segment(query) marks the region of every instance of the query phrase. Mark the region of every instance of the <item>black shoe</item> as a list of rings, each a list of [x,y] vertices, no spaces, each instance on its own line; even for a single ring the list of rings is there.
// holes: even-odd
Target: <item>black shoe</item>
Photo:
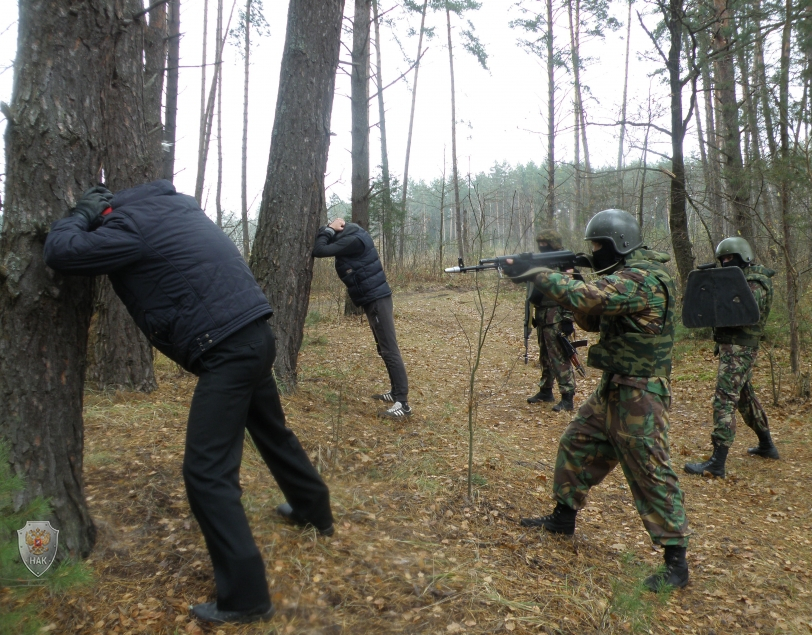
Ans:
[[[574,405],[573,401],[574,397],[574,393],[562,393],[561,400],[557,405],[552,408],[552,411],[556,412],[565,411],[571,411],[574,409]]]
[[[758,447],[749,448],[748,451],[749,455],[759,456],[772,459],[780,459],[779,454],[777,449],[772,441],[770,431],[768,430],[762,432],[757,432],[759,443]]]
[[[371,397],[376,400],[382,401],[388,403],[393,403],[396,401],[392,395],[391,391],[387,391],[380,394],[373,394]]]
[[[301,527],[314,527],[320,535],[327,536],[332,536],[334,533],[334,525],[324,528],[317,527],[310,522],[304,519],[294,512],[291,506],[287,503],[282,503],[276,509],[278,514],[287,521]]]
[[[688,474],[703,475],[707,473],[713,476],[721,478],[725,478],[725,464],[729,449],[728,447],[719,444],[714,446],[714,452],[709,460],[702,462],[685,464],[684,469]]]
[[[209,602],[190,607],[190,613],[194,618],[203,622],[212,623],[248,623],[260,621],[267,621],[274,615],[275,611],[273,605],[264,606],[257,609],[246,611],[224,611],[217,608],[216,602]]]
[[[536,394],[532,396],[527,398],[527,402],[531,404],[542,402],[554,402],[555,400],[552,392],[552,388],[547,389],[540,389]]]
[[[558,503],[552,513],[546,516],[533,518],[522,518],[520,524],[525,527],[533,527],[542,528],[551,533],[567,535],[573,535],[575,530],[575,523],[577,511],[566,505]]]
[[[665,546],[664,551],[664,556],[665,566],[657,572],[644,580],[644,586],[649,590],[656,593],[672,588],[683,588],[688,584],[689,578],[688,566],[685,558],[686,552],[686,547],[670,546]]]

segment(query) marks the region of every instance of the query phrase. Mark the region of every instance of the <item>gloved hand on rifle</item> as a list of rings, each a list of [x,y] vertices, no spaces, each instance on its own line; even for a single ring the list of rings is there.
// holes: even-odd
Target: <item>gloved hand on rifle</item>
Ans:
[[[560,332],[566,336],[572,335],[575,331],[573,321],[569,320],[563,320],[560,324]]]
[[[105,210],[111,207],[111,203],[113,195],[106,187],[98,185],[85,191],[75,207],[71,211],[69,216],[79,216],[85,219],[88,223],[88,230],[92,230],[101,225],[102,215]]]

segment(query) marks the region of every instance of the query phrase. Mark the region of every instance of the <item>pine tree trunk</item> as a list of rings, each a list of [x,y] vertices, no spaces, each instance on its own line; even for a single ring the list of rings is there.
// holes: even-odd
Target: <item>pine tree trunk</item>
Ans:
[[[421,23],[418,41],[418,49],[415,64],[415,73],[412,91],[412,99],[408,134],[407,141],[402,189],[401,207],[400,212],[405,224],[407,195],[408,185],[408,176],[410,157],[410,151],[412,138],[417,89],[418,75],[420,64],[420,60],[423,54],[422,47],[426,12],[428,0],[424,0],[421,15]],[[394,237],[387,237],[387,242],[391,243]]]
[[[218,227],[223,228],[223,222],[222,195],[223,173],[222,131],[222,79],[223,73],[219,72],[217,80],[217,147],[218,169],[215,204],[216,206],[216,223]],[[217,39],[219,43],[223,38],[223,0],[218,0],[217,15]]]
[[[244,93],[243,126],[241,163],[241,214],[243,253],[244,258],[248,261],[250,254],[250,243],[248,225],[247,180],[247,160],[248,126],[249,79],[250,57],[251,0],[246,0],[244,32],[245,39],[244,46]]]
[[[794,224],[792,216],[791,199],[791,186],[792,170],[790,152],[789,127],[789,73],[791,60],[792,22],[793,4],[792,0],[785,0],[785,23],[782,31],[779,86],[779,117],[781,168],[780,193],[782,221],[784,238],[784,253],[787,289],[787,307],[790,332],[790,359],[792,372],[797,376],[800,371],[800,346],[797,311],[798,295],[798,280],[793,245],[792,229]]]
[[[312,248],[321,218],[326,216],[324,180],[330,136],[330,121],[340,40],[343,0],[324,0],[315,4],[304,0],[292,0],[290,4],[268,169],[251,260],[251,268],[275,311],[273,322],[277,340],[276,376],[283,390],[294,390],[296,383],[297,356],[302,339],[313,270]]]
[[[729,37],[730,7],[725,0],[714,0],[714,6],[717,12],[717,27],[713,34],[712,45],[718,56],[715,62],[717,89],[720,101],[720,115],[724,122],[724,153],[725,161],[724,178],[729,198],[732,203],[734,220],[737,229],[743,237],[752,243],[753,237],[752,220],[749,209],[749,188],[743,165],[737,101],[735,87],[735,78],[733,54],[730,48]]]
[[[133,24],[126,37],[119,36],[116,40],[115,70],[103,103],[104,111],[105,150],[104,167],[106,184],[113,192],[157,179],[162,171],[160,126],[160,116],[163,63],[162,34],[161,19],[156,20],[158,33],[150,34],[153,23],[146,29],[143,18]],[[105,277],[98,280],[96,292],[96,312],[92,345],[93,355],[88,359],[87,380],[94,382],[98,390],[119,389],[151,392],[158,387],[154,374],[152,347],[135,323]],[[125,0],[126,11],[132,14],[142,9],[139,0]]]
[[[579,0],[575,0],[567,3],[570,37],[570,51],[572,63],[574,82],[573,90],[574,94],[573,101],[573,109],[574,123],[573,130],[575,183],[574,184],[574,215],[580,221],[582,217],[582,178],[580,156],[580,144],[581,110],[579,75],[579,60],[577,46],[577,17],[573,17],[573,4],[579,7]]]
[[[106,276],[100,276],[96,282],[96,295],[94,325],[90,350],[86,380],[100,390],[115,389],[150,393],[158,387],[153,368],[153,350],[147,339],[135,324],[125,307],[113,290],[112,286]]]
[[[461,213],[461,206],[459,192],[458,169],[456,142],[456,114],[453,55],[450,19],[450,12],[447,6],[446,7],[449,58],[450,66],[451,98],[451,106],[452,156],[452,176],[454,188],[455,202],[455,214],[458,231],[458,249],[459,257],[465,260],[465,256],[468,245],[468,241],[467,224]]]
[[[676,263],[679,273],[681,295],[684,291],[689,272],[694,268],[694,257],[688,229],[685,184],[685,170],[683,150],[685,131],[682,108],[682,84],[680,74],[680,61],[683,31],[682,18],[683,9],[681,0],[671,0],[668,21],[670,44],[667,63],[671,96],[671,124],[672,174],[670,188],[670,203],[669,224]]]
[[[195,190],[195,197],[202,206],[202,192],[205,172],[206,160],[205,127],[206,129],[206,91],[207,47],[208,7],[209,5],[208,0],[203,0],[203,18],[201,74],[200,115],[199,126],[198,157],[196,183]]]
[[[53,511],[49,519],[60,532],[60,557],[88,555],[97,535],[86,506],[83,485],[83,439],[82,404],[87,336],[93,301],[91,279],[80,277],[63,277],[44,266],[42,244],[50,223],[64,216],[94,179],[100,165],[107,162],[101,153],[107,144],[105,103],[119,60],[116,53],[128,47],[120,41],[142,36],[138,26],[121,24],[113,0],[86,0],[81,11],[69,12],[59,0],[20,3],[19,8],[18,56],[15,62],[14,92],[10,106],[4,108],[8,122],[6,132],[7,179],[3,229],[0,239],[0,388],[0,435],[10,445],[12,470],[25,481],[25,489],[13,499],[17,510],[39,495],[49,498]]]
[[[628,7],[625,60],[624,83],[621,113],[621,124],[619,137],[617,167],[618,177],[618,203],[622,209],[625,209],[625,201],[623,165],[624,149],[626,126],[626,120],[628,96],[629,63],[630,57],[630,44],[632,13],[632,0],[628,0]]]
[[[724,230],[725,202],[721,194],[720,162],[719,153],[720,142],[716,129],[714,113],[714,92],[711,80],[709,65],[705,63],[701,69],[705,106],[707,145],[708,174],[706,186],[709,193],[710,206],[712,211],[711,228],[711,237],[714,249],[723,238]]]
[[[179,52],[180,30],[180,0],[169,0],[167,4],[168,20],[166,92],[163,143],[163,178],[170,181],[174,180],[174,170],[177,114],[178,84],[180,57]]]
[[[351,84],[351,103],[352,137],[351,160],[352,164],[351,193],[351,221],[369,231],[369,78],[370,56],[370,20],[371,0],[355,0],[354,9]],[[353,303],[348,292],[345,292],[344,315],[362,315],[364,310]],[[379,99],[383,99],[379,90]]]
[[[380,140],[381,148],[381,165],[383,185],[382,198],[382,207],[383,215],[391,214],[392,201],[391,196],[391,179],[389,169],[385,112],[383,93],[384,84],[382,74],[381,48],[380,31],[377,0],[372,0],[376,41],[376,67],[379,119]]]
[[[553,31],[553,15],[552,0],[546,0],[547,18],[547,61],[548,83],[548,139],[547,170],[548,174],[546,207],[547,225],[550,229],[555,227],[555,96],[554,71],[555,65]]]
[[[153,160],[156,167],[155,178],[158,178],[162,171],[163,157],[162,145],[163,131],[161,116],[164,81],[167,53],[167,18],[166,5],[162,4],[149,12],[149,21],[145,36],[144,55],[145,65],[144,88],[144,97],[147,143],[153,154]]]

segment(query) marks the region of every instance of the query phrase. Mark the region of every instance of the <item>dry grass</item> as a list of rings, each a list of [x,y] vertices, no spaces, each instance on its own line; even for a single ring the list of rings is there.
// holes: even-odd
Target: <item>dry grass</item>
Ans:
[[[283,400],[289,421],[330,484],[337,523],[336,536],[328,539],[284,525],[272,511],[283,499],[255,451],[247,444],[243,469],[244,501],[266,563],[277,614],[269,624],[207,629],[214,633],[566,633],[812,633],[810,474],[810,406],[785,399],[780,407],[771,407],[767,359],[759,361],[756,384],[769,415],[783,460],[774,463],[746,456],[754,435],[742,425],[730,456],[728,480],[682,477],[693,535],[690,549],[691,585],[662,599],[640,592],[640,582],[662,559],[645,534],[620,469],[593,491],[573,539],[558,539],[519,527],[519,517],[547,512],[557,440],[569,417],[524,401],[535,389],[539,368],[521,364],[521,297],[514,289],[502,298],[479,376],[480,401],[476,429],[474,501],[465,499],[467,437],[464,389],[468,370],[466,340],[457,322],[475,328],[471,288],[437,288],[395,295],[396,324],[411,383],[412,420],[400,426],[376,418],[376,403],[367,396],[386,387],[385,372],[364,319],[339,317],[339,296],[325,295],[311,305],[323,318],[311,319],[301,356],[299,392]],[[185,500],[181,475],[185,420],[195,380],[164,361],[158,365],[160,389],[152,395],[86,395],[86,469],[88,501],[101,533],[91,561],[97,580],[91,587],[52,598],[44,617],[58,633],[198,633],[201,629],[187,618],[188,604],[213,598],[213,579],[203,540]],[[708,452],[715,362],[708,344],[682,344],[676,357],[671,439],[675,468]],[[582,401],[598,379],[595,371],[579,384],[576,402]]]

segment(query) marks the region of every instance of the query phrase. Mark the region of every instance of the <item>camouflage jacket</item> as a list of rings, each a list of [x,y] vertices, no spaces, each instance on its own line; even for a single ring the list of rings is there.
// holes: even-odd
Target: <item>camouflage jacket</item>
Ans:
[[[579,281],[566,274],[549,271],[540,273],[534,282],[538,288],[564,306],[574,310],[577,324],[587,330],[600,331],[600,342],[589,350],[588,365],[604,370],[602,386],[609,382],[628,385],[661,395],[670,395],[669,381],[674,331],[674,306],[676,291],[672,278],[661,264],[670,260],[669,255],[639,248],[626,256],[624,268],[593,283]]]
[[[535,309],[535,319],[534,323],[536,327],[542,327],[555,324],[564,321],[574,321],[573,312],[561,306],[554,300],[545,296],[535,287],[532,282],[528,282],[526,299]]]
[[[757,348],[770,312],[773,298],[773,287],[771,279],[775,274],[774,270],[758,265],[752,265],[744,269],[745,276],[759,308],[760,318],[756,324],[738,327],[727,327],[714,329],[714,341],[718,343],[733,344]]]

